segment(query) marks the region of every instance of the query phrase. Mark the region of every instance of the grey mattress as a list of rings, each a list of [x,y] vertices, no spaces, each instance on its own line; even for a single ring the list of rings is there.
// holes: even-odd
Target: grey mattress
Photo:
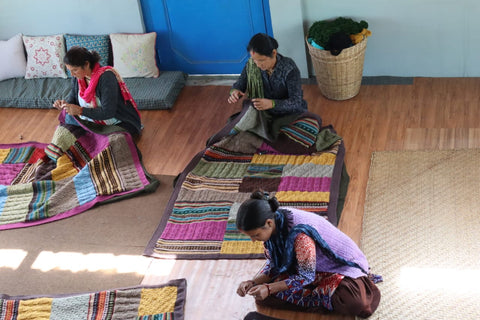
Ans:
[[[33,108],[51,108],[54,101],[58,99],[63,99],[67,97],[69,93],[71,85],[71,78],[66,79],[60,78],[47,78],[33,79],[16,78],[0,81],[0,107]],[[172,108],[182,88],[185,86],[187,75],[180,71],[166,71],[160,73],[159,78],[128,78],[124,79],[140,110],[168,109]]]

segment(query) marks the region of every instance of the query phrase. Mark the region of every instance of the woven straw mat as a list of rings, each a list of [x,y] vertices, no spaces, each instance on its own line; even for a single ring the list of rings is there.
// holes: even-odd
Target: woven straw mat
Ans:
[[[367,190],[361,247],[369,260],[372,273],[383,275],[384,282],[378,284],[382,297],[378,310],[368,319],[395,319],[408,320],[431,319],[480,319],[480,149],[465,150],[382,152],[373,153]]]

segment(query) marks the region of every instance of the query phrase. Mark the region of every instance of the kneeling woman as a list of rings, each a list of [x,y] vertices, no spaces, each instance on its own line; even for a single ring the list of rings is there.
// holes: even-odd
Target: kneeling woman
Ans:
[[[270,198],[268,193],[257,191],[239,207],[236,223],[238,229],[255,241],[264,241],[267,262],[263,269],[251,280],[243,281],[236,290],[240,296],[251,295],[255,298],[258,304],[303,311],[331,311],[346,315],[352,315],[366,318],[376,310],[380,300],[380,291],[371,279],[367,259],[354,241],[334,226],[324,218],[312,213],[292,208],[280,208],[276,197]]]

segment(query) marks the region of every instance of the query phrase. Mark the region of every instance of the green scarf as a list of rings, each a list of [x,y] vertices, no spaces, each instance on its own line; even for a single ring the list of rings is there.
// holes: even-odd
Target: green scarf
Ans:
[[[246,72],[247,70],[247,89],[248,95],[250,99],[257,98],[264,98],[263,84],[262,79],[261,71],[258,67],[254,62],[252,58],[250,58],[247,63]]]

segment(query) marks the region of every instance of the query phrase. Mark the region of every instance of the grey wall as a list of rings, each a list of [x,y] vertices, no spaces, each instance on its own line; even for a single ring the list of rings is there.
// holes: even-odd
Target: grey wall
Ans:
[[[269,0],[271,11],[273,32],[280,45],[279,52],[296,60],[303,77],[314,74],[311,67],[309,54],[306,50],[304,38],[309,27],[314,21],[344,16],[369,22],[369,28],[373,33],[369,40],[365,58],[364,75],[369,76],[389,75],[394,76],[469,77],[480,76],[480,59],[478,54],[480,47],[480,0],[340,0],[336,1],[318,0]],[[145,32],[138,0],[0,0],[0,40],[4,40],[20,32],[26,35],[50,35],[60,33],[103,34],[119,32]]]
[[[480,1],[474,0],[343,0],[336,1],[317,0],[301,0],[304,25],[309,27],[314,21],[343,16],[351,17],[357,20],[366,20],[372,33],[368,43],[365,59],[364,70],[364,75],[371,76],[383,75],[400,76],[459,77],[475,77],[480,76],[480,59],[478,53],[480,49]],[[269,0],[274,3],[278,0]]]
[[[134,33],[145,32],[139,4],[139,0],[42,0],[0,0],[0,40],[5,40],[18,33],[34,36],[43,35],[51,35],[65,33],[91,34],[93,35],[125,32]]]

